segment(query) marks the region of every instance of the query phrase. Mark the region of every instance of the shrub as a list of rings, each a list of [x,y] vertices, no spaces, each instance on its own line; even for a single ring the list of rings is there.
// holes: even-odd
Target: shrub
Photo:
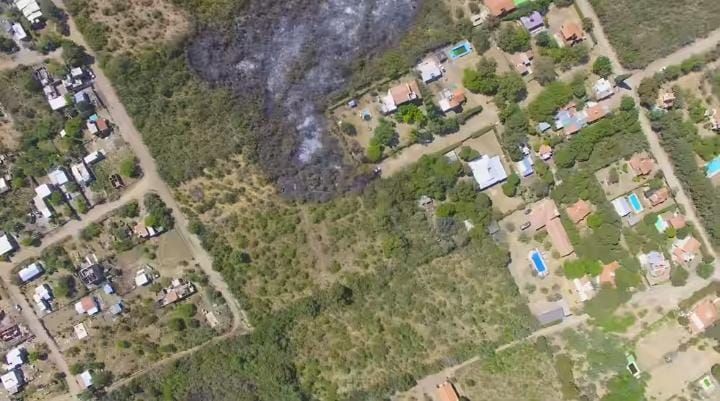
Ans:
[[[517,193],[517,189],[520,183],[520,179],[517,174],[513,173],[508,178],[506,182],[502,185],[502,189],[504,194],[509,197],[514,197]]]
[[[690,274],[685,269],[680,266],[675,266],[672,270],[670,278],[672,286],[680,287],[685,285]]]
[[[502,27],[498,33],[497,42],[499,47],[506,52],[511,53],[526,51],[530,49],[530,34],[524,29],[514,24],[507,24]]]
[[[467,162],[476,159],[480,157],[480,153],[476,150],[468,146],[463,146],[458,153],[458,157],[462,160]]]
[[[709,263],[702,263],[697,266],[696,271],[698,275],[699,276],[704,279],[708,279],[709,278],[713,275],[715,268],[713,264]]]
[[[609,58],[605,56],[600,56],[594,61],[592,69],[593,73],[602,77],[605,78],[609,77],[613,71],[611,62]]]

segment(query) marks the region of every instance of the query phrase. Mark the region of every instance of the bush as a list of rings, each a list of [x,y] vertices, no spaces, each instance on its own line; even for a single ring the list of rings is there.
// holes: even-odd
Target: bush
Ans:
[[[672,270],[670,278],[672,286],[680,287],[686,285],[689,274],[683,267],[679,266],[675,266]]]
[[[19,48],[13,40],[9,38],[3,37],[5,36],[0,36],[0,52],[2,52],[8,54],[13,53],[19,50]]]
[[[715,269],[714,265],[710,263],[702,263],[697,266],[696,271],[698,275],[699,276],[704,279],[708,279],[708,278],[712,277],[713,274]]]
[[[594,61],[592,69],[593,73],[602,77],[603,78],[607,78],[611,75],[613,71],[611,62],[609,58],[605,56],[600,56]]]
[[[511,53],[526,51],[530,50],[530,41],[531,37],[529,33],[523,28],[514,24],[506,24],[500,30],[497,39],[497,43],[500,48],[506,52]]]
[[[351,136],[355,136],[357,133],[356,127],[351,123],[343,121],[342,123],[341,121],[340,127],[341,131],[346,135]]]
[[[502,185],[502,189],[504,194],[509,197],[514,197],[517,193],[517,189],[520,183],[520,179],[517,174],[513,173],[508,178],[506,182]]]
[[[491,34],[489,30],[483,26],[474,30],[471,39],[473,46],[478,54],[482,54],[491,48],[491,44],[490,40],[491,38]]]
[[[572,87],[560,81],[550,83],[542,91],[528,106],[528,113],[531,119],[536,122],[552,122],[557,111],[561,108],[568,104],[573,97]]]
[[[593,260],[581,259],[566,262],[563,266],[563,270],[565,274],[566,278],[571,279],[580,278],[586,276],[584,275],[596,276],[600,274],[602,270],[602,265],[597,261]]]
[[[478,158],[482,155],[476,150],[468,146],[463,146],[458,153],[458,157],[462,160],[467,162]]]
[[[137,160],[134,156],[128,156],[120,162],[119,169],[120,174],[125,177],[132,178],[136,178],[139,174],[139,170]]]

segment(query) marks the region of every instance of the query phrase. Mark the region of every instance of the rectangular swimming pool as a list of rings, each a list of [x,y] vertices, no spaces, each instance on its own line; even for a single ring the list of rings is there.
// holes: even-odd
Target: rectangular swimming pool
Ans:
[[[468,54],[471,52],[472,47],[468,41],[464,41],[451,48],[449,52],[449,56],[453,61]]]
[[[715,158],[706,165],[706,174],[708,178],[711,178],[719,173],[720,173],[720,156],[716,156]]]
[[[642,212],[644,209],[642,205],[638,196],[634,193],[632,193],[632,194],[628,196],[628,200],[633,210],[636,214]]]
[[[534,268],[537,272],[540,277],[546,276],[548,272],[547,267],[541,253],[538,249],[535,249],[530,252],[529,257],[532,263]]]

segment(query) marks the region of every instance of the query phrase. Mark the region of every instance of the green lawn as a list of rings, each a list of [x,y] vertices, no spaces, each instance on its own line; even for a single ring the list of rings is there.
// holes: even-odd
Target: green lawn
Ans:
[[[709,32],[720,27],[720,1],[711,0],[590,0],[602,23],[605,31],[616,50],[622,64],[629,68],[642,68],[654,60],[665,56],[705,35]]]

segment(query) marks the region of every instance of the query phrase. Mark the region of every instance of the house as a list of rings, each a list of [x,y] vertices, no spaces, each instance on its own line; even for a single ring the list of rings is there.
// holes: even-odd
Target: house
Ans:
[[[144,286],[150,283],[151,279],[147,274],[144,269],[143,269],[136,271],[135,282],[136,286],[139,287]]]
[[[10,28],[10,30],[9,30],[13,37],[16,41],[22,41],[26,39],[28,37],[26,32],[22,26],[18,23],[13,23]]]
[[[517,8],[512,0],[484,0],[485,5],[493,17],[500,17],[515,10]]]
[[[533,55],[531,51],[523,52],[510,55],[510,61],[513,66],[517,72],[521,75],[528,75],[532,73],[532,63]]]
[[[105,278],[105,274],[103,266],[96,263],[92,263],[84,267],[79,270],[78,275],[82,282],[88,287],[94,287],[100,284]]]
[[[566,208],[566,212],[570,219],[574,224],[577,224],[586,218],[592,211],[591,204],[584,200],[580,200]]]
[[[92,373],[88,370],[83,371],[85,372],[80,373],[77,377],[77,381],[80,386],[82,389],[86,389],[92,386],[93,382]]]
[[[584,112],[586,116],[586,120],[589,125],[603,118],[608,115],[609,111],[608,111],[607,107],[601,104],[596,104],[585,108]]]
[[[604,286],[610,286],[614,288],[616,287],[615,276],[616,276],[616,272],[620,267],[619,261],[615,261],[604,265],[602,270],[598,278],[598,283],[601,287]]]
[[[88,103],[90,102],[90,98],[88,94],[84,91],[79,91],[73,95],[73,99],[75,104],[79,104],[84,102]]]
[[[435,57],[431,56],[422,61],[416,68],[420,75],[423,82],[427,84],[441,77],[443,74],[440,63]]]
[[[84,185],[88,184],[93,180],[93,176],[83,161],[82,162],[71,165],[71,172],[76,181]]]
[[[437,386],[438,393],[438,397],[439,401],[459,401],[459,397],[457,392],[453,384],[447,380]]]
[[[445,113],[449,111],[459,109],[466,100],[465,92],[461,89],[458,89],[454,91],[444,90],[439,101],[439,105],[442,111]]]
[[[530,14],[531,15],[521,17],[520,20],[521,25],[532,35],[535,35],[541,32],[545,31],[545,26],[543,16],[539,12],[535,11]]]
[[[67,174],[63,168],[59,167],[47,174],[50,181],[54,186],[61,187],[70,182],[70,180]]]
[[[536,127],[537,132],[541,134],[547,131],[552,127],[549,123],[545,122],[540,122]]]
[[[502,163],[500,156],[492,156],[484,155],[480,158],[467,163],[472,171],[473,175],[481,190],[488,188],[498,183],[506,180],[508,176]]]
[[[584,275],[584,277],[572,280],[576,291],[581,302],[585,302],[593,298],[596,294],[596,290],[590,278]]]
[[[19,346],[14,348],[7,352],[5,358],[7,366],[5,367],[8,369],[13,369],[21,366],[27,362],[27,351],[23,346]]]
[[[565,22],[561,27],[560,33],[561,37],[565,44],[569,46],[573,46],[578,43],[585,39],[583,30],[581,28],[577,23],[571,22]]]
[[[69,103],[65,95],[67,92],[62,84],[51,83],[43,87],[43,91],[45,95],[47,101],[53,111],[57,111],[61,110],[69,105]]]
[[[549,199],[544,199],[535,205],[529,217],[530,226],[534,231],[538,231],[544,228],[547,232],[553,246],[561,257],[571,254],[574,250],[567,234],[560,220],[560,214],[553,200]]]
[[[52,291],[50,287],[47,283],[43,283],[35,288],[33,295],[33,299],[39,309],[45,312],[48,312],[52,310],[51,303],[54,298]]]
[[[100,312],[99,306],[96,299],[92,296],[86,296],[79,301],[75,305],[75,309],[78,314],[86,314],[92,316]]]
[[[646,254],[637,255],[641,265],[646,272],[646,278],[651,286],[669,280],[671,267],[669,262],[662,253],[656,251],[652,251]]]
[[[539,157],[543,160],[547,160],[551,158],[553,153],[553,151],[552,147],[546,144],[544,144],[539,147],[538,152]]]
[[[7,181],[4,177],[0,177],[0,194],[2,194],[6,193],[10,191],[10,188]]]
[[[0,235],[0,257],[8,255],[16,250],[17,246],[15,241],[13,237],[9,234],[5,233],[5,234]]]
[[[43,184],[35,188],[36,195],[33,199],[34,204],[36,208],[41,214],[43,217],[48,218],[53,216],[53,212],[46,199],[50,197],[54,191],[54,187],[49,184]]]
[[[22,333],[17,323],[11,317],[7,315],[4,311],[0,310],[0,339],[5,342],[12,341],[20,337]]]
[[[713,109],[709,116],[710,122],[710,128],[715,131],[720,131],[720,117],[718,114],[718,109]]]
[[[521,177],[526,177],[530,175],[534,172],[533,168],[534,162],[533,158],[529,155],[521,160],[515,163],[515,169]]]
[[[570,316],[572,313],[566,301],[563,298],[562,300],[553,302],[545,302],[537,304],[533,304],[529,305],[532,313],[538,321],[541,326],[546,326],[563,321],[565,317]]]
[[[40,6],[36,0],[15,0],[14,4],[17,8],[23,15],[32,25],[39,24],[42,22],[43,16]]]
[[[83,159],[83,161],[86,165],[91,166],[91,165],[104,159],[105,157],[105,152],[103,149],[99,149],[101,150],[94,151],[90,153],[86,156]]]
[[[570,103],[558,112],[555,117],[555,123],[556,129],[563,129],[564,133],[569,136],[578,132],[588,124],[587,119],[587,115],[582,111],[578,112],[575,103]]]
[[[162,230],[158,228],[157,229],[153,227],[149,227],[144,224],[143,219],[134,226],[133,231],[139,238],[147,239],[155,236],[159,234]]]
[[[644,154],[636,154],[630,159],[629,164],[635,175],[636,176],[646,176],[652,172],[655,168],[655,163],[654,159]]]
[[[20,369],[13,369],[0,376],[0,380],[2,383],[6,391],[10,394],[17,394],[20,390],[24,383],[24,378]]]
[[[384,114],[388,114],[394,112],[398,106],[408,103],[416,101],[423,98],[422,97],[417,81],[413,80],[408,82],[402,83],[389,89],[387,95],[380,99],[381,103],[381,110]]]
[[[119,302],[117,303],[112,305],[109,310],[110,310],[110,313],[114,316],[116,316],[122,313],[124,309],[123,304]]]
[[[26,283],[40,276],[44,271],[41,262],[34,262],[26,267],[19,270],[18,275],[22,284]]]
[[[613,84],[608,80],[604,78],[599,78],[601,79],[597,80],[593,86],[593,92],[595,96],[596,100],[602,100],[607,98],[613,95],[614,91]]]
[[[671,246],[671,251],[673,259],[676,263],[688,263],[694,260],[700,250],[701,246],[700,242],[692,236],[690,235],[682,239],[676,239]]]
[[[624,217],[630,214],[632,210],[629,203],[625,197],[619,197],[611,202],[616,212],[620,217]]]
[[[174,279],[169,287],[164,289],[158,294],[157,301],[161,308],[185,299],[197,291],[193,284],[182,279]]]
[[[653,207],[663,203],[669,199],[670,193],[669,189],[667,187],[663,187],[659,189],[652,189],[644,192],[645,198],[650,202]]]
[[[716,303],[708,298],[696,304],[689,316],[690,327],[692,332],[695,334],[700,333],[713,326],[718,320],[718,311]]]
[[[668,91],[661,93],[658,102],[658,106],[659,108],[667,110],[673,107],[675,103],[676,97],[673,91]]]
[[[686,225],[686,221],[683,215],[676,212],[666,216],[664,219],[667,223],[668,224],[677,230],[685,227]]]

